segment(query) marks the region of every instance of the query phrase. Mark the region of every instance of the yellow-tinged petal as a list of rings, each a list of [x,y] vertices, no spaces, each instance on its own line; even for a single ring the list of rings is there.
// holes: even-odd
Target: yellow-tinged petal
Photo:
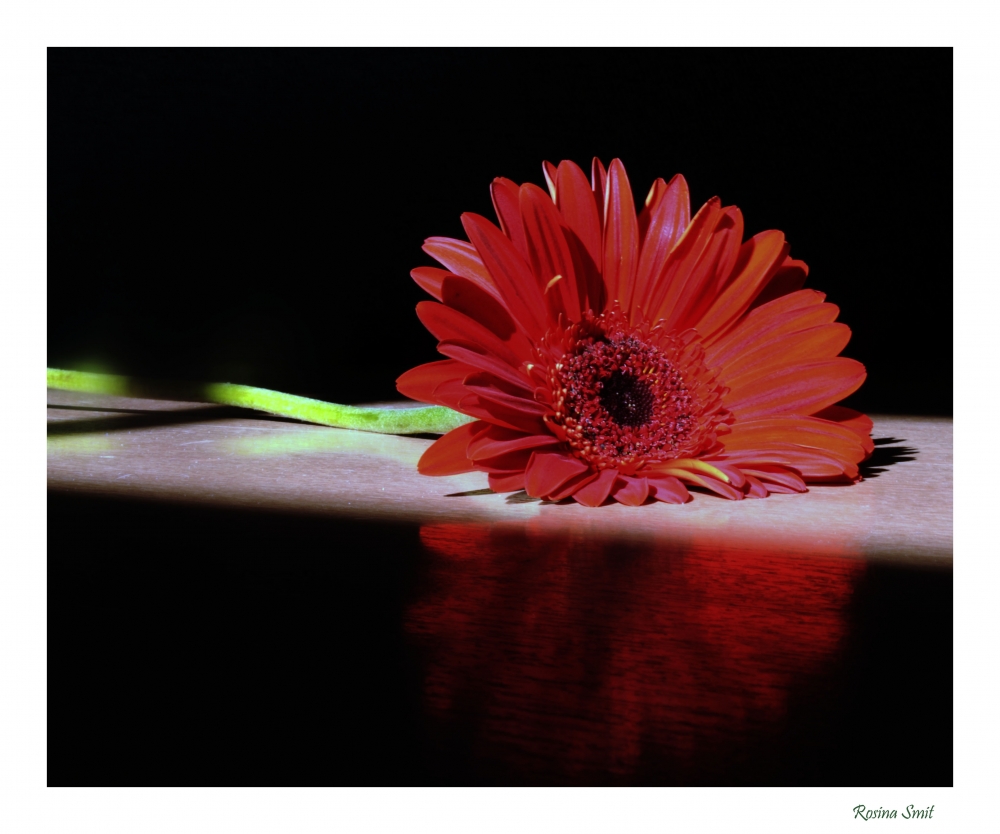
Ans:
[[[647,468],[648,470],[665,473],[679,477],[689,472],[703,473],[726,483],[730,483],[730,478],[726,473],[706,462],[698,459],[689,458],[670,461],[665,465],[655,463]]]

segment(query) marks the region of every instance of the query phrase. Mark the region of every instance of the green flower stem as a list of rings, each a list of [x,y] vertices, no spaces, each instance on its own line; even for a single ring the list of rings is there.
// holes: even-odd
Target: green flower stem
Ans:
[[[209,403],[241,407],[327,426],[386,434],[442,434],[474,419],[450,409],[438,406],[402,407],[358,407],[336,404],[255,387],[228,383],[194,383],[155,381],[123,376],[47,368],[47,387],[56,389],[127,397]]]

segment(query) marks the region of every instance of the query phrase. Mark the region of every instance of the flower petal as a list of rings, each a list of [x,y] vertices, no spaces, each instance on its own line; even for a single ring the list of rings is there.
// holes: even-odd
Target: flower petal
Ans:
[[[550,314],[555,321],[561,313],[572,321],[579,321],[581,316],[581,301],[586,302],[587,287],[579,288],[571,254],[566,239],[566,228],[561,216],[548,196],[536,186],[527,183],[520,189],[520,210],[529,251],[529,262],[539,284],[545,287],[544,293],[549,303]]]
[[[533,434],[546,433],[545,423],[535,415],[527,414],[522,410],[513,410],[494,402],[482,399],[464,385],[462,379],[449,379],[439,384],[434,390],[430,401],[455,410],[482,421],[526,433]]]
[[[738,489],[744,485],[745,479],[743,472],[734,465],[713,461],[713,466],[722,472],[728,479],[727,483]]]
[[[680,477],[687,473],[695,473],[722,481],[728,481],[729,475],[720,468],[715,461],[711,462],[696,458],[685,458],[653,463],[644,470],[647,477],[652,478],[668,476]]]
[[[607,188],[607,172],[600,160],[596,157],[592,158],[591,175],[591,187],[595,200],[595,204],[598,208],[601,222],[602,234],[602,252],[603,250],[603,231],[605,219],[605,196]]]
[[[812,415],[815,418],[830,421],[849,429],[859,436],[868,455],[875,448],[871,436],[874,424],[868,416],[852,409],[840,406],[831,406]]]
[[[428,330],[442,342],[455,341],[476,345],[481,351],[489,354],[512,368],[519,368],[523,360],[502,338],[482,324],[459,311],[443,304],[430,301],[419,302],[416,308],[417,315]]]
[[[572,478],[588,472],[590,467],[575,457],[557,452],[536,452],[532,453],[527,467],[525,489],[530,496],[535,497],[546,498]]]
[[[767,471],[767,463],[793,467],[803,474],[816,477],[846,474],[852,478],[857,477],[857,465],[868,456],[873,448],[870,438],[862,436],[850,426],[813,417],[773,417],[765,419],[733,424],[730,432],[721,438],[723,449],[721,455],[728,461],[736,463],[745,470],[747,464],[765,464],[750,468]]]
[[[557,168],[548,161],[543,161],[543,173],[552,201],[556,203],[558,190],[557,189]]]
[[[507,474],[500,474],[490,473],[488,476],[488,483],[489,487],[493,492],[498,493],[513,492],[523,490],[525,483],[525,471],[520,471]]]
[[[822,449],[851,460],[863,450],[865,440],[848,426],[816,417],[776,416],[752,421],[740,421],[731,426],[730,431],[720,439],[726,453],[752,449],[765,450],[776,444],[795,443],[804,446]]]
[[[639,506],[649,497],[649,481],[644,477],[619,475],[611,492],[612,497],[620,503],[631,506]]]
[[[710,366],[723,367],[731,363],[765,340],[833,322],[840,311],[835,305],[824,303],[825,295],[812,290],[801,290],[770,302],[748,313],[735,328],[706,348],[705,361]]]
[[[614,159],[609,168],[605,201],[605,213],[603,263],[603,275],[608,297],[608,303],[619,302],[623,309],[630,309],[632,294],[634,289],[639,252],[639,239],[638,224],[630,186],[623,166],[619,159]]]
[[[744,496],[742,492],[733,486],[711,477],[705,476],[689,471],[678,471],[675,475],[679,480],[690,485],[702,487],[731,500],[742,500]]]
[[[601,232],[601,216],[586,174],[576,165],[564,159],[556,173],[556,207],[582,248],[577,278],[578,283],[586,283],[591,310],[604,310],[604,283],[600,276],[604,244]],[[601,203],[603,208],[604,199],[602,194]],[[573,240],[569,242],[572,248]]]
[[[442,303],[482,325],[501,340],[521,360],[529,359],[533,352],[531,342],[518,330],[514,321],[498,296],[488,293],[479,285],[464,278],[449,275],[442,282],[441,289]]]
[[[422,248],[429,255],[441,263],[451,272],[479,283],[486,289],[492,289],[493,293],[498,293],[498,289],[474,246],[469,242],[443,237],[431,237],[426,240]]]
[[[423,454],[418,462],[418,470],[421,474],[439,476],[458,474],[475,470],[466,453],[466,449],[473,438],[483,427],[482,423],[474,422],[462,425],[444,435],[432,444]]]
[[[772,230],[755,235],[741,247],[732,280],[703,317],[693,325],[707,342],[731,327],[748,308],[763,287],[784,261],[788,248],[782,232]]]
[[[669,252],[659,272],[652,274],[647,282],[646,296],[634,298],[635,305],[640,307],[645,317],[651,321],[659,321],[667,318],[676,307],[677,301],[694,271],[718,224],[722,211],[719,199],[714,197],[701,207]]]
[[[534,400],[532,393],[507,384],[488,373],[475,373],[466,378],[464,382],[466,388],[484,400],[500,404],[511,410],[520,412],[526,415],[533,415],[540,417],[550,411],[549,407]]]
[[[706,488],[732,500],[738,500],[744,497],[740,489],[744,484],[744,478],[740,470],[731,464],[715,460],[709,461],[688,458],[659,463],[644,470],[649,479],[668,477],[673,477],[685,483]]]
[[[528,413],[519,408],[512,408],[489,399],[483,398],[460,383],[450,382],[439,387],[434,394],[444,401],[448,395],[454,396],[456,389],[460,390],[461,396],[454,405],[444,402],[451,408],[483,421],[530,434],[542,434],[546,432],[545,424],[537,415]]]
[[[717,217],[715,227],[712,231],[707,244],[695,263],[686,281],[679,290],[673,308],[669,311],[667,326],[681,330],[697,327],[701,319],[731,279],[740,252],[743,233],[743,220],[738,208],[730,206],[722,209]]]
[[[770,489],[770,485],[777,484],[793,492],[806,492],[807,488],[805,483],[799,475],[789,468],[776,465],[761,465],[754,468],[744,468],[744,474],[764,482],[765,488]]]
[[[438,402],[434,396],[435,389],[444,382],[462,379],[473,371],[472,367],[452,359],[447,359],[418,366],[402,374],[396,381],[397,390],[406,397],[422,402],[443,404]]]
[[[529,257],[529,249],[522,222],[519,201],[519,187],[511,180],[500,177],[493,180],[491,187],[491,194],[495,210],[500,221],[502,231],[511,241],[518,252],[527,261]]]
[[[475,461],[494,457],[516,451],[555,445],[561,443],[555,436],[545,434],[531,435],[494,426],[490,426],[488,430],[479,435],[469,446],[467,451],[470,458]]]
[[[643,208],[639,212],[637,220],[639,228],[640,246],[644,243],[650,225],[652,212],[657,208],[667,189],[667,183],[661,178],[657,178],[653,183],[645,199]]]
[[[751,310],[770,301],[800,290],[803,286],[808,275],[808,267],[806,263],[800,260],[795,260],[787,256],[782,266],[776,271],[774,275],[750,305]]]
[[[494,457],[481,459],[474,462],[477,470],[487,472],[491,474],[509,474],[525,471],[532,453],[531,449],[523,449],[502,454]]]
[[[454,274],[447,271],[434,267],[417,267],[410,272],[411,276],[416,283],[438,301],[441,301],[441,287],[444,277]]]
[[[459,340],[448,340],[438,343],[438,351],[444,355],[470,366],[477,371],[482,371],[504,381],[512,392],[534,403],[533,388],[528,377],[496,357],[496,355],[484,350],[481,346],[469,341]]]
[[[617,472],[609,469],[601,472],[598,477],[590,481],[571,494],[576,502],[589,507],[601,506],[608,497],[617,477]]]
[[[571,497],[578,490],[598,477],[598,472],[588,468],[585,472],[571,478],[556,490],[547,496],[546,500],[556,502],[564,500]]]
[[[734,388],[751,382],[756,378],[766,377],[783,365],[820,361],[836,357],[846,346],[852,333],[846,325],[839,323],[830,323],[792,333],[784,334],[756,345],[753,350],[747,351],[725,367],[720,375],[720,380],[724,385]]]
[[[725,455],[727,462],[752,471],[759,471],[765,466],[778,465],[793,469],[808,481],[844,477],[855,480],[858,476],[857,464],[818,448],[801,446],[793,443],[773,443],[765,449],[746,450],[731,452],[727,451]]]
[[[682,482],[675,477],[662,475],[655,477],[648,474],[647,478],[650,496],[661,502],[677,504],[683,504],[690,500],[690,494]]]
[[[499,290],[502,298],[518,325],[529,338],[538,341],[548,328],[548,316],[541,288],[537,284],[529,267],[510,242],[499,230],[483,217],[470,213],[462,214],[462,221],[466,231]]]
[[[793,414],[808,415],[834,404],[859,388],[866,376],[865,367],[858,361],[842,357],[775,369],[764,378],[744,378],[734,384],[725,400],[726,405],[738,420],[751,420],[774,415]]]
[[[681,175],[676,175],[669,184],[663,184],[658,190],[655,183],[650,195],[651,199],[643,210],[638,221],[642,240],[640,257],[637,269],[635,290],[632,301],[634,308],[638,309],[649,295],[652,283],[659,277],[665,266],[667,257],[679,241],[690,222],[690,199],[687,183]]]
[[[768,482],[764,484],[769,494],[795,494],[801,491],[780,484]]]

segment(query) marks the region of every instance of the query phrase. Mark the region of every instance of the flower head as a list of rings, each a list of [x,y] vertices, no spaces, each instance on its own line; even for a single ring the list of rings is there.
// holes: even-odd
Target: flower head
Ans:
[[[419,471],[433,476],[483,470],[495,492],[525,489],[530,496],[596,506],[610,499],[635,506],[650,498],[675,504],[689,499],[688,486],[702,487],[730,499],[806,491],[806,482],[859,481],[858,464],[873,451],[868,417],[834,404],[861,386],[866,372],[859,362],[838,356],[851,335],[823,294],[803,288],[807,265],[791,258],[782,232],[765,231],[744,242],[741,212],[713,198],[691,218],[687,184],[681,176],[655,182],[637,215],[623,165],[615,159],[607,170],[595,158],[590,179],[572,162],[543,166],[550,193],[498,177],[491,191],[501,228],[475,213],[461,217],[470,241],[428,238],[423,249],[446,268],[420,267],[411,276],[438,301],[420,303],[416,311],[447,359],[414,368],[397,381],[400,392],[417,400],[447,406],[476,419],[439,438],[420,459]]]

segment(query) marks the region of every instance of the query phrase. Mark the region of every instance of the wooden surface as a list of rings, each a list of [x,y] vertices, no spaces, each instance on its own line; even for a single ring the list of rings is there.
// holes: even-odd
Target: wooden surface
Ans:
[[[685,506],[656,504],[635,508],[614,504],[593,510],[574,504],[549,505],[524,496],[485,493],[485,476],[475,473],[443,478],[419,476],[415,463],[432,440],[351,432],[270,419],[215,406],[113,398],[49,391],[48,483],[51,489],[235,507],[294,511],[361,519],[437,523],[523,526],[539,535],[605,539],[679,546],[736,544],[910,561],[949,562],[952,554],[952,422],[944,418],[875,417],[876,454],[863,470],[867,478],[858,485],[813,487],[807,495],[774,495],[767,499],[732,502],[699,493]]]
[[[363,434],[285,422],[218,407],[99,398],[49,391],[48,724],[50,785],[949,785],[952,781],[951,421],[876,417],[877,452],[859,485],[736,503],[699,493],[686,505],[580,507],[486,493],[484,475],[424,478],[414,468],[429,439]]]

